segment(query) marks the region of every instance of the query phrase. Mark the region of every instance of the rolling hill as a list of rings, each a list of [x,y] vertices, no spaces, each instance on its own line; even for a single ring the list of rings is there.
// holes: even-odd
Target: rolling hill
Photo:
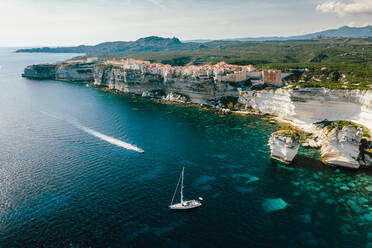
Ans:
[[[255,37],[223,39],[221,40],[228,41],[275,41],[298,40],[302,40],[315,38],[320,36],[327,37],[372,37],[372,26],[358,27],[354,27],[344,26],[337,29],[329,29],[324,31],[306,34],[304,35],[300,35],[284,37],[280,36],[262,37]],[[205,43],[213,40],[202,39],[197,40],[191,40],[188,42],[194,42]]]
[[[198,43],[183,43],[177,38],[164,38],[153,36],[149,36],[151,37],[142,38],[135,41],[126,41],[106,42],[102,43],[92,46],[83,45],[72,47],[58,47],[54,48],[46,47],[40,48],[20,49],[15,52],[38,53],[48,52],[51,53],[82,53],[94,55],[100,55],[126,52],[130,53],[135,52],[149,52],[172,51],[193,50],[200,49],[206,46]]]

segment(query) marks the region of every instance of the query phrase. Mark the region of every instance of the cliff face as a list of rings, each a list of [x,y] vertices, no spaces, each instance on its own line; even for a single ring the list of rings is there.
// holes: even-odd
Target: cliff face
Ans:
[[[350,90],[333,90],[322,88],[303,88],[299,90],[295,90],[282,88],[283,89],[241,92],[239,99],[240,103],[252,108],[259,110],[260,112],[270,114],[291,122],[295,125],[300,127],[308,131],[312,131],[313,123],[321,121],[325,119],[330,120],[350,120],[363,125],[372,130],[372,91]]]
[[[119,66],[90,63],[70,63],[51,65],[36,65],[25,68],[23,76],[34,79],[55,79],[59,80],[93,82],[96,86],[101,86],[127,93],[131,93],[145,97],[152,97],[175,102],[187,102],[212,106],[227,111],[222,103],[226,98],[233,97],[241,104],[247,108],[252,108],[266,114],[270,114],[290,122],[294,125],[314,134],[313,139],[307,140],[306,145],[321,148],[322,159],[325,163],[352,168],[367,167],[372,168],[372,144],[360,145],[362,132],[354,127],[348,127],[344,129],[335,131],[328,135],[324,128],[320,130],[314,123],[326,120],[349,120],[363,125],[372,131],[372,91],[350,90],[331,90],[323,88],[303,88],[295,90],[287,88],[253,91],[240,91],[245,86],[238,83],[232,84],[228,82],[216,80],[212,78],[204,79],[195,77],[175,76],[166,73],[162,74],[145,73],[139,69],[125,69]],[[273,134],[269,142],[273,157],[286,162],[291,162],[297,152],[299,145],[298,137],[285,135],[279,132]]]
[[[58,80],[75,81],[92,81],[93,79],[94,64],[89,63],[85,64],[63,64],[59,66],[57,66],[55,78]]]
[[[94,63],[79,63],[73,64],[63,63],[61,64],[55,64],[57,65],[48,64],[34,65],[26,67],[22,76],[33,79],[41,80],[48,79],[60,80],[73,81],[93,81]]]
[[[25,68],[23,76],[35,79],[52,79],[72,81],[81,81],[94,82],[95,85],[108,87],[123,92],[146,96],[164,97],[171,93],[183,95],[192,103],[203,104],[213,106],[217,106],[222,98],[231,97],[239,97],[238,102],[246,106],[291,122],[295,125],[307,131],[312,131],[313,123],[325,120],[350,120],[363,125],[372,130],[372,91],[350,90],[333,90],[322,88],[303,88],[296,90],[284,88],[274,90],[244,91],[239,93],[238,88],[245,87],[238,84],[233,85],[228,82],[205,79],[187,78],[189,77],[145,73],[140,70],[126,69],[113,65],[109,66],[92,63],[63,63],[55,65],[35,65]]]
[[[109,66],[90,63],[75,63],[73,64],[65,63],[54,65],[38,65],[28,66],[25,70],[23,76],[34,79],[51,79],[71,81],[77,81],[94,82],[95,85],[102,86],[128,93],[147,96],[164,97],[172,93],[183,95],[187,98],[189,102],[194,103],[215,106],[222,97],[238,97],[238,89],[239,85],[232,85],[228,82],[219,82],[212,79],[199,79],[183,77],[176,77],[169,75],[165,75],[145,73],[140,70],[126,69],[116,66]]]
[[[250,108],[256,109],[263,113],[271,114],[289,122],[298,127],[306,131],[313,133],[313,139],[309,139],[305,141],[304,146],[316,147],[321,149],[321,159],[326,164],[356,169],[363,167],[370,167],[370,158],[369,153],[362,150],[361,142],[363,134],[363,130],[359,127],[353,126],[347,126],[339,130],[336,127],[332,132],[328,132],[326,128],[321,129],[313,123],[321,122],[326,119],[329,121],[344,120],[349,120],[362,125],[372,130],[372,91],[350,90],[332,90],[321,88],[304,88],[299,90],[283,89],[241,92],[238,101]],[[279,147],[277,151],[283,151],[287,150],[286,145],[277,142]]]
[[[41,64],[39,65],[35,65],[27,66],[24,70],[24,72],[21,76],[33,79],[37,79],[41,80],[46,79],[55,79],[57,65],[45,64]]]
[[[300,137],[298,134],[294,133],[284,130],[280,131],[278,131],[272,134],[269,140],[268,145],[270,146],[271,152],[271,157],[278,160],[287,163],[293,162],[292,161],[296,155],[300,146]]]
[[[115,89],[123,92],[146,96],[159,96],[159,92],[162,92],[164,96],[173,93],[181,94],[187,97],[189,102],[214,106],[220,98],[228,96],[238,97],[238,91],[236,86],[232,86],[227,82],[216,82],[213,80],[198,80],[179,77],[165,76],[155,74],[143,73],[139,70],[134,70],[111,67],[96,66],[94,72],[94,84],[96,85],[109,87],[111,89]]]
[[[96,66],[94,72],[94,84],[99,86],[103,86],[120,91],[127,93],[131,93],[139,95],[143,95],[141,94],[146,91],[152,92],[151,91],[161,90],[165,87],[162,82],[162,78],[158,75],[146,75],[142,73],[138,70],[125,70],[120,68],[110,67],[106,68],[101,66]]]
[[[321,158],[323,162],[327,164],[345,167],[354,169],[358,169],[360,167],[360,163],[358,160],[360,153],[360,143],[362,139],[363,133],[362,128],[353,126],[345,126],[340,130],[336,128],[326,135],[324,137],[322,140],[321,153]]]

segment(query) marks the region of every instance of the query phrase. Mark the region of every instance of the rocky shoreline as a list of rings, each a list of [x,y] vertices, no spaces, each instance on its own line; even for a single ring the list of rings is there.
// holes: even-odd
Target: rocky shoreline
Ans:
[[[352,122],[334,121],[336,122],[323,121],[327,123],[317,124],[318,131],[314,133],[308,134],[310,137],[300,142],[300,132],[293,129],[289,130],[281,130],[272,134],[268,144],[271,149],[272,157],[284,162],[289,163],[294,159],[300,145],[306,148],[315,148],[320,149],[321,160],[324,164],[351,169],[363,169],[361,168],[371,169],[372,167],[371,151],[372,143],[369,137],[366,137],[366,129]],[[340,122],[344,125],[336,125]]]
[[[291,162],[296,155],[300,144],[305,147],[314,147],[320,149],[322,162],[329,165],[355,169],[372,167],[372,145],[369,137],[367,137],[372,129],[372,91],[363,90],[331,90],[323,88],[301,88],[293,89],[289,87],[274,89],[253,90],[250,83],[246,81],[242,82],[217,81],[203,78],[191,78],[157,75],[144,72],[140,70],[126,69],[119,66],[105,64],[94,62],[85,62],[81,63],[66,63],[39,65],[34,65],[26,67],[22,76],[36,80],[49,79],[91,83],[95,86],[107,88],[111,90],[164,101],[189,104],[195,104],[215,109],[223,113],[252,114],[271,115],[294,126],[291,131],[281,131],[273,133],[269,141],[272,157],[287,163]],[[295,131],[296,128],[307,133],[312,137],[301,143]],[[337,120],[352,121],[340,126],[333,126]]]

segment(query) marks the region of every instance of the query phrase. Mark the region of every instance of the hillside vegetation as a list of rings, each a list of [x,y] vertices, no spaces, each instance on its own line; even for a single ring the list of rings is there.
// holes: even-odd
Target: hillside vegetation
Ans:
[[[179,39],[175,38],[164,38],[154,36],[143,38],[134,41],[125,41],[107,42],[101,43],[97,45],[91,46],[84,45],[73,47],[60,47],[54,48],[46,47],[40,48],[20,49],[15,52],[38,53],[84,53],[88,55],[101,55],[118,53],[129,52],[146,52],[150,51],[154,52],[161,51],[173,51],[201,49],[204,45],[197,43],[182,43]]]

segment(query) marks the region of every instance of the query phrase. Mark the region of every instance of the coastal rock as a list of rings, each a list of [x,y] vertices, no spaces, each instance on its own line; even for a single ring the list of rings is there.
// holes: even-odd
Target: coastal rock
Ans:
[[[46,79],[61,80],[77,82],[80,81],[89,82],[93,81],[94,62],[86,63],[73,63],[63,62],[65,63],[53,64],[48,64],[34,65],[26,67],[22,76],[33,79],[37,79],[39,80]]]
[[[331,121],[338,120],[351,120],[356,123],[360,124],[372,130],[372,90],[334,90],[323,88],[300,88],[298,89],[282,88],[277,90],[269,89],[257,91],[244,91],[240,92],[238,102],[249,108],[257,109],[262,113],[276,116],[283,120],[288,121],[292,124],[306,131],[311,132],[315,131],[313,123],[327,119]]]
[[[93,82],[97,86],[107,87],[110,89],[146,97],[151,97],[149,92],[163,92],[163,95],[167,95],[173,92],[176,92],[187,98],[188,102],[210,106],[214,106],[221,98],[228,97],[238,97],[239,93],[238,89],[244,87],[244,82],[238,83],[232,83],[228,81],[216,80],[212,78],[187,77],[180,75],[174,75],[170,73],[160,74],[155,74],[144,71],[140,68],[136,69],[128,69],[119,64],[115,64],[85,61],[67,61],[53,65],[34,65],[26,68],[23,76],[34,79],[53,79],[69,81],[80,81]],[[171,100],[180,101],[184,102],[184,99],[174,99],[170,96]]]
[[[93,81],[93,77],[94,65],[93,63],[63,63],[56,68],[55,77],[57,80],[61,80],[77,82],[81,81],[85,82],[89,82]]]
[[[226,108],[222,108],[219,110],[223,113],[227,114],[232,112],[230,109]]]
[[[166,97],[163,97],[163,100],[174,102],[183,103],[189,102],[188,101],[187,97],[180,94],[179,94],[173,92],[169,93]]]
[[[80,61],[75,60],[59,63],[54,65],[46,64],[29,66],[25,68],[23,76],[34,79],[57,79],[69,81],[80,81],[93,82],[97,86],[107,87],[114,90],[139,95],[144,97],[159,98],[169,101],[184,103],[188,102],[208,106],[212,106],[226,113],[230,111],[226,106],[233,103],[231,110],[249,109],[251,112],[274,115],[287,122],[308,132],[313,133],[314,137],[305,141],[302,146],[317,148],[322,147],[322,158],[325,163],[355,168],[364,167],[371,167],[371,160],[372,156],[368,149],[359,153],[356,145],[352,145],[351,152],[342,147],[351,145],[340,140],[337,133],[333,140],[327,136],[328,132],[319,132],[320,128],[313,124],[326,119],[331,120],[352,120],[356,123],[361,124],[372,130],[372,91],[364,90],[333,90],[322,88],[301,88],[295,89],[287,88],[244,91],[245,83],[233,83],[212,78],[178,75],[170,73],[154,74],[145,71],[140,68],[134,69],[125,68],[122,64],[113,64],[102,62],[84,60]],[[296,146],[288,149],[286,142],[272,137],[272,156],[290,163],[297,152]],[[233,101],[222,101],[225,99],[236,99]],[[286,148],[281,151],[283,144]]]
[[[35,65],[27,66],[24,70],[24,74],[23,72],[22,76],[27,78],[40,80],[49,79],[55,79],[56,70],[57,66],[56,65],[48,64],[41,64],[39,65]]]
[[[241,109],[251,109],[260,113],[274,115],[308,132],[313,132],[314,127],[313,123],[326,119],[331,120],[351,120],[372,130],[372,90],[334,90],[323,88],[301,88],[294,89],[288,88],[256,90],[246,91],[247,87],[245,82],[230,82],[214,78],[178,75],[170,73],[155,74],[144,71],[139,67],[135,69],[129,69],[120,64],[115,64],[86,60],[78,61],[68,61],[54,65],[47,64],[28,66],[22,76],[35,79],[58,79],[70,81],[82,81],[93,82],[97,86],[101,86],[127,93],[147,96],[147,92],[162,91],[164,95],[175,92],[187,97],[189,102],[219,108],[227,107],[219,104],[221,99],[230,97],[237,98]]]
[[[322,139],[321,154],[321,160],[325,163],[331,165],[339,166],[348,168],[357,169],[360,167],[360,163],[358,162],[358,158],[360,153],[359,149],[363,134],[363,130],[361,127],[351,126],[345,126],[340,130],[339,128],[335,128],[331,131]]]
[[[372,141],[364,139],[363,138],[361,143],[360,150],[360,154],[358,160],[362,168],[363,167],[368,168],[372,168]]]
[[[148,98],[152,98],[155,97],[155,93],[154,95],[153,92],[149,91],[145,91],[142,93],[142,97]]]
[[[161,98],[164,94],[164,92],[162,91],[145,91],[142,93],[142,97],[149,98]]]
[[[313,138],[309,138],[304,141],[301,145],[306,148],[320,148],[321,146],[321,142],[315,137]]]
[[[368,168],[372,168],[372,153],[370,152],[363,152],[363,153],[360,160],[359,161],[360,165],[363,167]]]
[[[271,136],[268,145],[270,146],[271,152],[271,157],[275,159],[277,159],[283,162],[288,163],[292,162],[292,161],[296,155],[300,146],[300,136],[295,131],[289,130],[279,130],[281,131],[274,132]]]

